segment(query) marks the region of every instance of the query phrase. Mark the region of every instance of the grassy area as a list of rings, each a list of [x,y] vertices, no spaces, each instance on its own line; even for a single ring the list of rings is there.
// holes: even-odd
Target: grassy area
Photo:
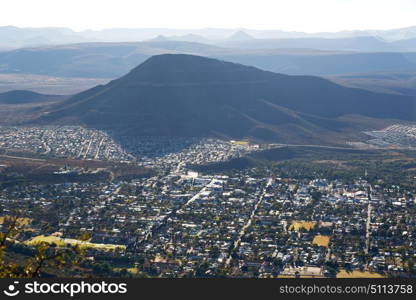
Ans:
[[[67,243],[62,239],[58,237],[54,236],[49,236],[39,235],[25,242],[25,244],[30,245],[35,245],[42,242],[45,242],[49,244],[55,243],[58,246],[62,247],[66,245]]]
[[[25,226],[30,224],[32,220],[29,218],[18,218],[17,223],[18,226]],[[8,216],[0,216],[0,224],[3,224],[4,223],[6,218],[11,218]]]
[[[125,269],[127,272],[133,275],[137,275],[139,273],[139,269],[134,267]],[[123,269],[124,268],[119,268],[120,267],[116,268],[113,268],[113,271],[118,272],[122,271]]]
[[[69,239],[63,238],[65,239],[55,236],[49,236],[39,235],[25,242],[28,245],[35,245],[38,243],[44,242],[49,243],[49,244],[54,243],[58,246],[64,246],[68,244],[74,245],[79,244],[83,247],[88,248],[93,248],[102,250],[107,251],[118,249],[124,249],[127,247],[123,245],[107,244],[99,244],[82,241],[74,239]]]
[[[134,268],[128,268],[127,271],[132,274],[135,275],[137,275],[139,271],[139,270],[140,269],[136,268],[132,267]]]
[[[302,221],[293,221],[289,228],[289,230],[294,230],[298,232],[299,232],[301,228],[303,228],[308,231],[314,228],[316,224],[316,222]]]
[[[312,243],[315,245],[321,246],[324,247],[328,247],[330,241],[330,237],[328,236],[319,235],[315,236]]]
[[[246,141],[241,141],[243,140],[233,141],[235,140],[231,141],[231,143],[238,145],[246,145],[249,143]]]
[[[378,273],[374,273],[366,271],[357,271],[355,270],[351,272],[347,272],[347,271],[343,269],[335,276],[338,278],[385,278],[387,277]]]

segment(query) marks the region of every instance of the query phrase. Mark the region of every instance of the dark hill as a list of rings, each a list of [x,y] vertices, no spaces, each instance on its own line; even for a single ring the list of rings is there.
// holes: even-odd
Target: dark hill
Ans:
[[[68,96],[52,95],[48,95],[40,94],[35,92],[24,90],[16,90],[7,92],[0,93],[0,104],[23,104],[34,103],[47,102],[63,100]]]
[[[126,75],[103,86],[99,86],[74,96],[66,101],[54,106],[41,118],[35,121],[40,123],[81,124],[97,128],[109,129],[121,134],[185,136],[216,136],[240,138],[244,137],[293,143],[340,143],[343,139],[341,133],[349,132],[356,128],[350,122],[337,119],[342,116],[354,114],[375,118],[391,118],[407,120],[414,120],[414,102],[412,98],[394,95],[378,94],[362,90],[343,87],[321,78],[308,76],[289,76],[260,70],[255,68],[197,56],[165,54],[151,57]]]

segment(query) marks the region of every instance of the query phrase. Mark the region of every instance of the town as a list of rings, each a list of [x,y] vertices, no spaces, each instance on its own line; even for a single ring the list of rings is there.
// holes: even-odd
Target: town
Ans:
[[[173,168],[185,164],[200,164],[210,162],[223,161],[231,159],[259,149],[259,145],[250,145],[244,141],[233,141],[227,142],[217,139],[189,138],[179,137],[120,137],[120,141],[115,141],[107,132],[75,126],[35,127],[12,127],[0,126],[0,148],[7,153],[22,152],[30,152],[49,157],[62,157],[87,160],[102,160],[124,162],[134,162],[140,165],[159,169]]]
[[[382,130],[376,131],[363,132],[371,138],[371,139],[367,141],[367,144],[375,147],[406,147],[412,149],[414,149],[416,145],[416,126],[412,125],[395,124],[387,127]]]
[[[81,159],[121,161],[153,168],[158,171],[153,176],[121,181],[107,180],[96,182],[66,182],[55,184],[37,184],[31,183],[7,186],[0,190],[0,210],[2,216],[12,215],[17,209],[24,214],[25,225],[18,237],[18,242],[28,248],[42,240],[57,244],[76,241],[80,234],[87,233],[90,238],[85,269],[92,268],[100,275],[158,277],[245,277],[252,278],[307,277],[311,278],[362,275],[373,277],[395,277],[415,275],[416,216],[415,191],[407,187],[367,181],[365,174],[359,174],[353,181],[318,177],[314,179],[285,177],[270,166],[205,174],[194,171],[190,166],[228,160],[266,147],[243,141],[223,141],[212,139],[198,139],[151,137],[116,141],[102,131],[72,127],[41,128],[5,127],[0,130],[0,149],[8,155],[34,150],[38,155]]]

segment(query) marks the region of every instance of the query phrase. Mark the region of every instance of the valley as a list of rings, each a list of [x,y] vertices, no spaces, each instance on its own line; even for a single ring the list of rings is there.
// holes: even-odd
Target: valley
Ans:
[[[15,215],[19,215],[18,230],[9,245],[8,260],[21,268],[41,245],[57,251],[79,246],[84,251],[79,263],[66,268],[46,267],[40,275],[56,277],[259,278],[414,277],[416,187],[416,127],[413,75],[416,69],[413,52],[396,52],[396,49],[416,49],[399,41],[387,41],[366,37],[268,39],[237,32],[228,39],[209,43],[194,36],[192,41],[161,37],[139,42],[94,42],[15,49],[0,52],[0,230],[6,231]]]

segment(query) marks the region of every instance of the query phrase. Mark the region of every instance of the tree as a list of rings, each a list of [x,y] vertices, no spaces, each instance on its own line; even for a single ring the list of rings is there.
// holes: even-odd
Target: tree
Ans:
[[[416,273],[416,271],[414,261],[413,259],[409,259],[407,262],[407,271],[410,275],[414,276]]]
[[[61,247],[43,242],[38,243],[35,247],[34,255],[25,262],[23,267],[18,265],[7,258],[7,255],[11,253],[10,249],[13,244],[16,243],[16,238],[22,230],[23,226],[21,220],[19,212],[16,212],[14,216],[5,218],[3,223],[7,229],[3,232],[0,232],[0,278],[26,278],[39,277],[44,269],[48,267],[52,267],[61,269],[70,267],[76,265],[81,260],[84,255],[84,251],[81,246],[77,244],[73,246],[69,245]]]

